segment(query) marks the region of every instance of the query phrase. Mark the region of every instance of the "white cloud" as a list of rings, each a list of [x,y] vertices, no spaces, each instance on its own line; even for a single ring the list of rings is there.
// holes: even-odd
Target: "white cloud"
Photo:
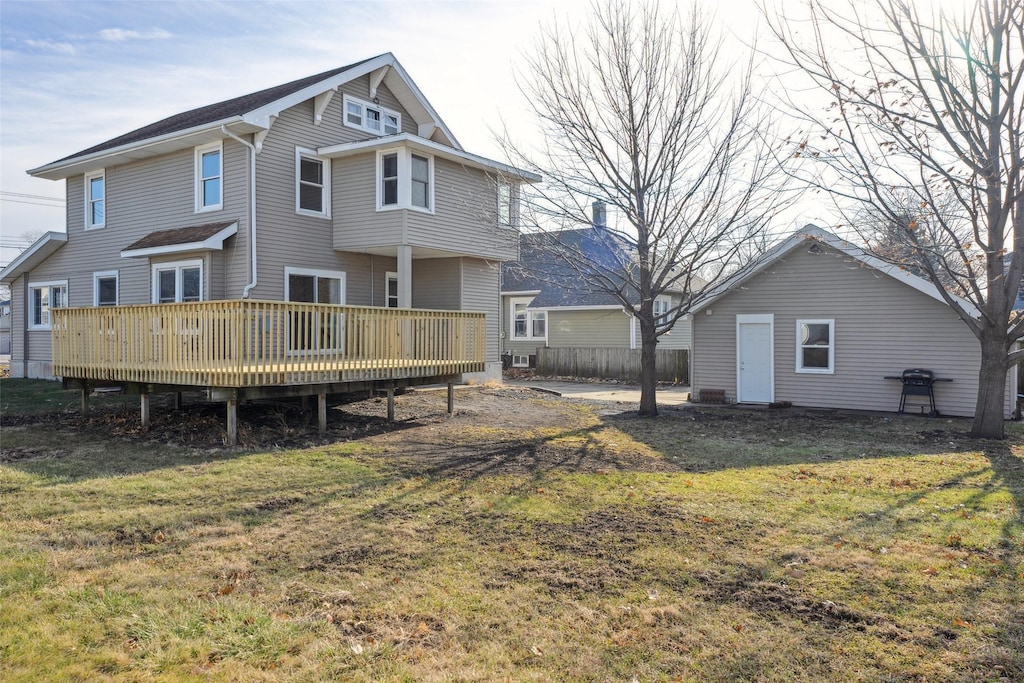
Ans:
[[[171,38],[172,34],[165,30],[159,28],[148,31],[141,31],[117,28],[107,28],[99,31],[99,35],[101,39],[112,42],[119,42],[136,39],[139,40],[158,40]]]
[[[25,44],[33,48],[70,55],[76,54],[76,49],[74,45],[64,42],[58,42],[46,40],[25,39]]]

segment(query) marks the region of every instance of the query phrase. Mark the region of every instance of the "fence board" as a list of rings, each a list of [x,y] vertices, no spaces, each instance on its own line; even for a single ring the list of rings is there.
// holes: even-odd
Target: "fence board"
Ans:
[[[566,376],[617,380],[635,382],[639,381],[641,372],[641,350],[614,348],[592,348],[573,347],[569,348],[537,348],[536,373],[545,376]],[[685,384],[689,384],[689,351],[684,349],[659,349],[655,352],[658,381]]]

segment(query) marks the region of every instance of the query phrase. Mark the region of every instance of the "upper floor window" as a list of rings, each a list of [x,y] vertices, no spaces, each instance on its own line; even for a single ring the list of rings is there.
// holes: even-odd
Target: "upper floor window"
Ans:
[[[330,161],[315,155],[312,150],[296,148],[296,211],[301,214],[329,217],[330,213]]]
[[[813,373],[830,374],[834,373],[834,319],[805,319],[796,321],[797,346],[796,351],[796,373]]]
[[[103,228],[105,222],[105,176],[104,171],[85,175],[85,229]]]
[[[509,227],[513,226],[512,197],[512,189],[511,184],[503,180],[499,180],[497,184],[497,213],[499,225]]]
[[[411,208],[432,213],[434,208],[434,162],[433,157],[416,154],[406,149],[378,153],[377,176],[378,193],[377,198],[378,209],[403,208]]]
[[[401,118],[400,114],[382,107],[378,104],[360,100],[345,94],[343,99],[344,109],[344,125],[379,135],[393,135],[399,133],[401,129]]]
[[[656,298],[653,302],[653,312],[657,325],[662,326],[667,323],[668,314],[671,307],[671,298],[662,296]]]
[[[223,177],[223,170],[222,157],[223,151],[221,142],[195,147],[195,208],[197,212],[217,210],[222,209]]]
[[[57,308],[66,307],[68,303],[68,287],[67,280],[33,283],[29,283],[30,295],[29,328],[43,330],[50,329],[51,325],[50,310]]]
[[[511,298],[512,334],[513,339],[546,339],[546,311],[531,309],[527,308],[533,297]]]
[[[96,272],[93,274],[94,292],[94,306],[116,306],[118,303],[118,271],[108,271]]]
[[[203,300],[202,273],[202,260],[189,260],[187,261],[160,263],[153,265],[153,299],[155,303],[166,303],[197,302]]]

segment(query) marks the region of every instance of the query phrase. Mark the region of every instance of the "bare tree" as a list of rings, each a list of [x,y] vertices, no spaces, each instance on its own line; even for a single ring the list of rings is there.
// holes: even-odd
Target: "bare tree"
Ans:
[[[1024,322],[1013,310],[1024,269],[1024,185],[1021,180],[1024,143],[1024,7],[1019,0],[984,0],[957,15],[935,10],[924,16],[909,0],[873,0],[836,11],[834,1],[808,0],[810,19],[809,45],[794,33],[794,16],[774,21],[772,28],[787,49],[788,61],[813,80],[830,101],[827,115],[805,104],[797,107],[810,125],[793,154],[818,162],[806,167],[805,180],[894,221],[906,221],[905,239],[914,249],[898,253],[898,259],[927,275],[978,339],[982,359],[972,435],[1002,438],[1006,373],[1024,354],[1013,347],[1024,331]],[[949,252],[936,259],[935,237]]]
[[[544,143],[539,150],[524,150],[505,139],[506,149],[516,163],[541,174],[545,181],[524,195],[524,226],[548,230],[589,225],[592,202],[605,202],[618,219],[617,230],[582,240],[583,245],[601,243],[608,258],[594,259],[595,249],[580,248],[581,241],[552,235],[551,245],[589,288],[609,294],[639,321],[641,340],[641,415],[657,415],[655,354],[658,338],[690,311],[693,300],[737,263],[760,238],[783,197],[769,182],[778,166],[764,140],[765,120],[756,110],[751,88],[751,61],[726,59],[726,51],[694,6],[686,15],[649,5],[610,1],[595,6],[589,23],[579,31],[554,24],[544,29],[519,83],[538,119]],[[669,292],[687,292],[667,313],[654,315],[654,299]]]

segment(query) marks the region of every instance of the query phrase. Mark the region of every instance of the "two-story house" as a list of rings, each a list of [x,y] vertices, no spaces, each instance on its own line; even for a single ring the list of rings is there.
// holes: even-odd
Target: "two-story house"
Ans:
[[[67,181],[67,233],[50,233],[4,268],[0,279],[11,287],[14,309],[11,374],[16,377],[52,377],[49,315],[52,308],[243,299],[478,311],[487,312],[487,373],[496,374],[499,367],[499,262],[516,258],[518,233],[513,224],[519,184],[539,177],[465,151],[394,56],[388,53],[344,67],[179,114],[87,148],[81,152],[28,171],[36,177]]]
[[[536,175],[465,151],[396,58],[387,54],[166,118],[29,171],[35,177],[66,181],[67,233],[48,233],[1,272],[0,280],[11,286],[14,312],[11,373],[16,377],[79,376],[78,366],[91,378],[124,379],[118,372],[95,373],[92,366],[160,362],[185,366],[192,360],[178,348],[154,360],[151,341],[140,341],[140,330],[150,333],[152,324],[110,319],[103,325],[118,332],[121,347],[150,344],[142,355],[109,348],[113,342],[80,328],[78,342],[65,340],[70,323],[52,326],[61,307],[115,310],[129,305],[269,301],[324,305],[482,312],[487,336],[472,370],[499,377],[499,263],[517,257],[516,205],[521,184],[540,180]],[[296,306],[275,322],[276,309],[245,313],[249,322],[204,343],[234,347],[206,360],[223,365],[254,357],[278,354],[288,363],[322,350],[352,358],[355,346],[386,332],[358,328],[355,318]],[[423,326],[408,321],[386,323],[406,359]],[[104,359],[77,357],[89,344],[106,345]],[[218,384],[201,372],[185,385]],[[161,343],[168,347],[169,323],[159,328]],[[221,316],[200,331],[210,332],[228,318]],[[452,335],[453,320],[435,323]],[[383,353],[364,347],[359,357]],[[463,340],[431,339],[442,346]]]

